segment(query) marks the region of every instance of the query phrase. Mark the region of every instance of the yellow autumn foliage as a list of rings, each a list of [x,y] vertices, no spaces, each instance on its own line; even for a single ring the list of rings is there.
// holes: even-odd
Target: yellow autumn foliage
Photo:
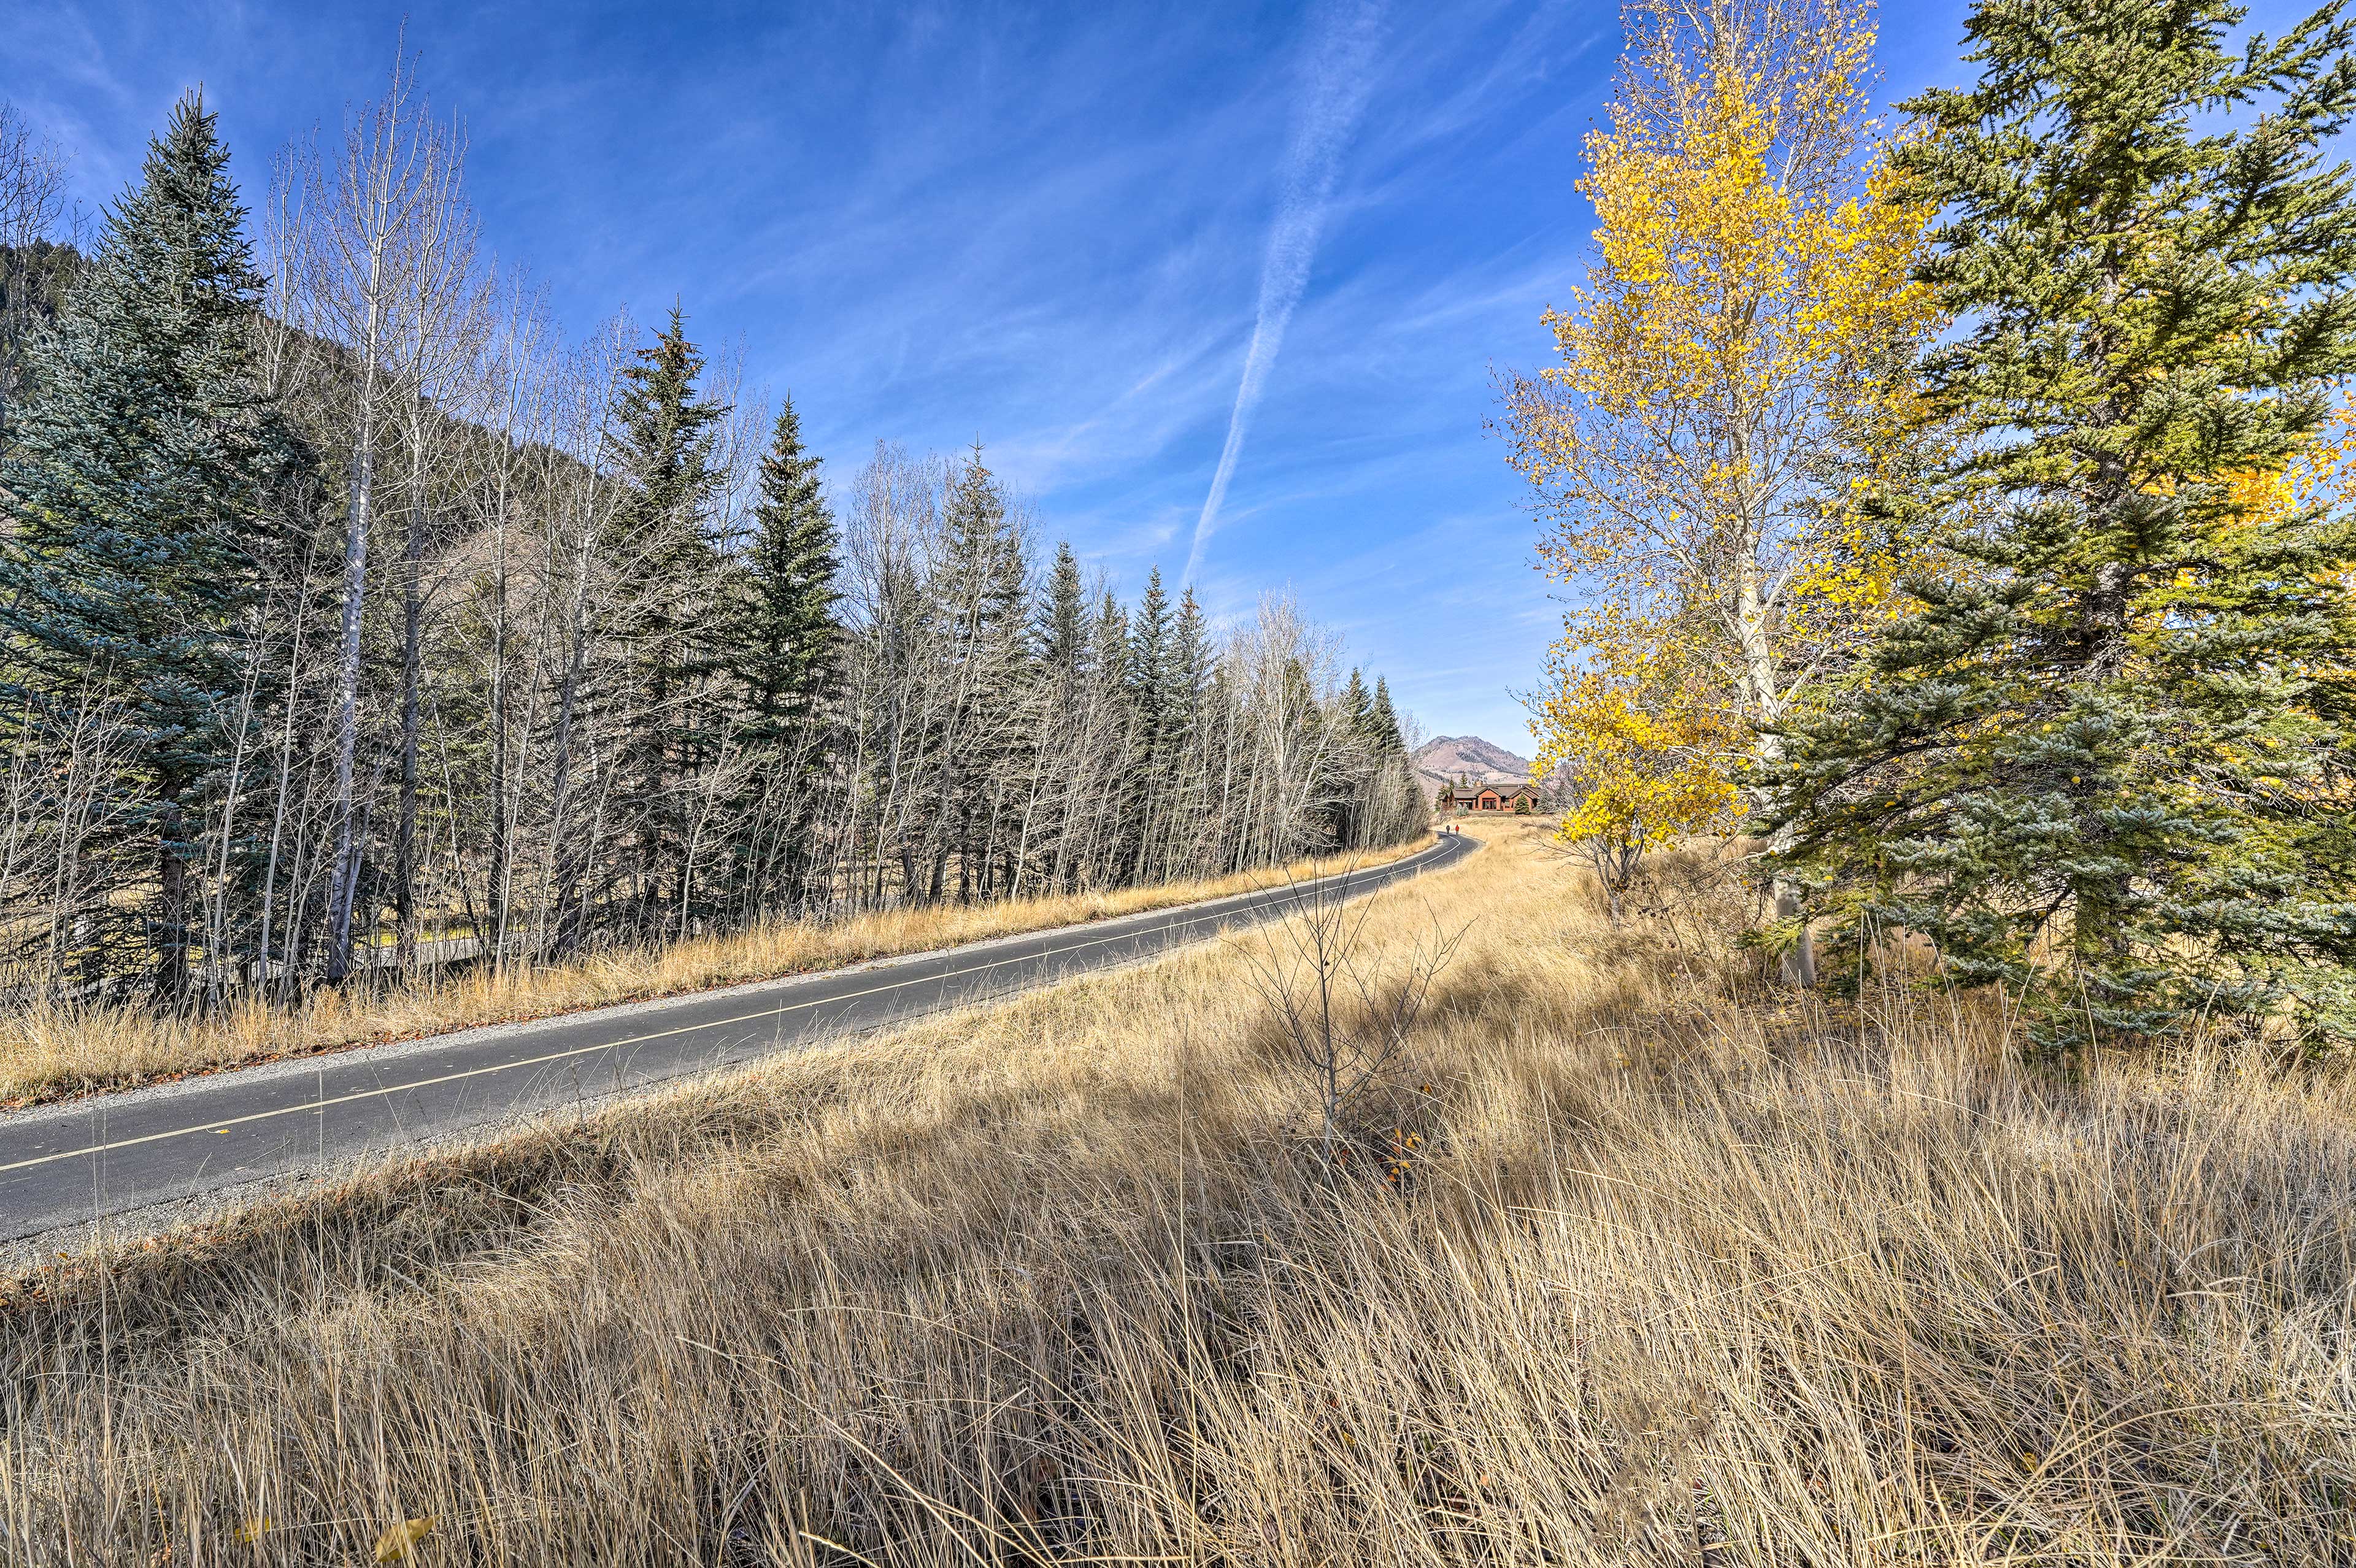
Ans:
[[[1537,777],[1568,777],[1572,797],[1557,837],[1583,849],[1597,872],[1615,917],[1643,855],[1687,836],[1724,827],[1739,802],[1730,766],[1746,740],[1703,682],[1666,652],[1676,642],[1655,628],[1621,622],[1614,628],[1605,656],[1583,667],[1571,664],[1572,651],[1558,644],[1550,656],[1547,681],[1537,703],[1542,741],[1535,766]]]
[[[1592,744],[1586,762],[1597,777],[1562,825],[1566,837],[1618,841],[1638,848],[1655,848],[1714,824],[1732,803],[1734,794],[1711,744],[1724,735],[1707,709],[1673,693],[1665,701],[1648,703],[1640,687],[1623,678],[1590,673],[1574,683],[1565,699],[1576,710],[1570,721]]]
[[[2279,523],[2308,508],[2342,514],[2356,507],[2356,399],[2350,399],[2335,409],[2319,430],[2279,468],[2234,470],[2219,476],[2223,485],[2222,507],[2230,520],[2224,535],[2229,539],[2249,538],[2264,526]],[[2192,571],[2179,572],[2176,586],[2179,592],[2198,592],[2201,587]],[[2356,572],[2342,571],[2335,577],[2343,590],[2356,594]],[[2153,494],[2172,494],[2174,484],[2164,476],[2148,486]],[[2165,614],[2174,596],[2161,593],[2153,599],[2158,612]]]
[[[417,1545],[433,1531],[435,1517],[428,1516],[408,1519],[389,1527],[377,1537],[373,1548],[373,1562],[382,1564],[402,1560],[410,1556]]]
[[[1922,566],[1926,551],[1860,503],[1879,477],[1919,454],[1922,425],[1905,370],[1934,319],[1929,291],[1910,276],[1929,214],[1897,192],[1869,101],[1874,34],[1862,9],[1844,0],[1795,0],[1739,14],[1639,3],[1609,128],[1590,135],[1581,191],[1594,207],[1597,262],[1571,309],[1546,313],[1561,361],[1503,386],[1513,463],[1539,493],[1541,564],[1579,596],[1534,707],[1541,751],[1597,781],[1564,834],[1646,837],[1672,818],[1698,821],[1732,805],[1740,760],[1775,754],[1772,726],[1901,604],[1900,581]],[[1661,671],[1675,668],[1674,704],[1661,707]]]
[[[2282,469],[2269,472],[2241,472],[2227,476],[2227,506],[2234,512],[2254,520],[2275,521],[2310,507],[2341,513],[2356,507],[2356,400],[2342,402],[2320,430]]]

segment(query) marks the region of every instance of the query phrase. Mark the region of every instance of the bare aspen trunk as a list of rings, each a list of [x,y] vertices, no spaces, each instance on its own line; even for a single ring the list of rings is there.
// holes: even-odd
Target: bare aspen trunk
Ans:
[[[491,757],[488,866],[485,880],[487,895],[486,926],[494,972],[505,969],[510,910],[509,893],[512,830],[509,795],[509,689],[507,453],[503,451],[494,516],[492,553],[491,682],[489,707]]]
[[[416,896],[419,793],[419,731],[423,616],[423,583],[426,509],[420,490],[423,482],[422,457],[413,442],[408,526],[403,556],[402,606],[402,671],[400,752],[394,875],[397,965],[406,974],[417,961],[418,917]]]
[[[1749,708],[1755,723],[1754,756],[1762,765],[1780,762],[1783,753],[1783,737],[1770,729],[1783,718],[1783,696],[1779,687],[1768,614],[1755,562],[1747,559],[1739,577],[1736,619]],[[1770,879],[1770,894],[1774,920],[1797,923],[1791,945],[1780,957],[1780,970],[1785,984],[1813,988],[1817,978],[1812,935],[1804,918],[1801,890],[1787,879],[1778,876]],[[1771,837],[1770,850],[1783,851],[1793,843],[1793,830],[1788,825]],[[1765,791],[1752,791],[1753,809],[1762,809],[1771,803]]]
[[[574,592],[573,621],[556,709],[548,831],[550,871],[541,901],[556,916],[556,924],[546,951],[559,953],[570,950],[578,935],[577,926],[569,923],[573,893],[580,879],[576,858],[567,836],[568,814],[573,789],[574,731],[586,660],[587,638],[584,613],[586,593],[587,549],[584,531]]]
[[[326,965],[327,978],[339,981],[348,974],[354,909],[359,870],[355,793],[359,733],[359,695],[368,556],[369,518],[374,486],[374,421],[364,411],[355,447],[344,560],[339,646],[335,701],[336,756],[334,779],[336,820]],[[373,398],[363,390],[364,408]]]
[[[230,947],[230,912],[227,905],[231,847],[247,762],[252,711],[263,667],[265,642],[258,619],[249,623],[244,679],[241,687],[231,763],[222,800],[217,857],[211,874],[211,892],[207,903],[207,995],[215,1001],[233,977],[223,967]]]
[[[186,1001],[189,987],[187,913],[189,902],[188,857],[185,841],[187,827],[179,780],[166,778],[158,788],[158,916],[155,938],[156,955],[154,987],[157,998],[176,1006]]]
[[[424,417],[418,405],[451,340],[452,312],[462,309],[471,276],[471,229],[456,189],[462,155],[455,139],[427,120],[406,59],[397,58],[385,97],[352,116],[332,170],[310,155],[304,168],[309,221],[294,260],[305,279],[297,297],[319,335],[338,341],[355,364],[342,613],[335,698],[336,748],[334,855],[328,893],[327,976],[338,980],[349,972],[366,823],[372,803],[359,798],[359,708],[369,543],[376,513],[379,449],[387,429],[386,399],[404,399],[414,421]],[[405,933],[414,928],[415,658],[406,646],[415,638],[422,549],[414,537],[405,564],[402,800],[396,813],[394,892]],[[412,533],[423,527],[412,495]],[[420,459],[412,442],[412,481]]]

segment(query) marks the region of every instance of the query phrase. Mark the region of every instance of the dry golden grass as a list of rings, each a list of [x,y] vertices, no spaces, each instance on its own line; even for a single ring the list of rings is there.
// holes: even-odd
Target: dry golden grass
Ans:
[[[249,1002],[209,1014],[175,1017],[135,1007],[44,1005],[0,1013],[0,1107],[18,1106],[254,1061],[531,1019],[820,970],[1244,892],[1274,882],[1387,862],[1428,846],[1429,836],[1404,846],[1212,880],[979,904],[883,911],[835,922],[780,922],[741,933],[648,947],[617,949],[555,965],[424,975],[405,982],[322,990],[289,1006]]]
[[[1405,954],[1429,923],[1477,918],[1414,1036],[1408,1073],[1366,1117],[1376,1145],[1419,1138],[1407,1182],[1333,1175],[1304,1155],[1308,1105],[1235,952],[1205,951],[616,1111],[591,1125],[386,1171],[339,1194],[259,1210],[220,1232],[12,1283],[0,1315],[0,1554],[19,1564],[364,1563],[388,1539],[423,1563],[1180,1562],[1238,1564],[2349,1562],[2356,1476],[2356,1094],[2340,1077],[2283,1079],[2211,1061],[2039,1076],[1940,1008],[1803,1014],[1750,993],[1739,965],[1600,927],[1590,897],[1515,825],[1489,853],[1380,898],[1369,956]]]

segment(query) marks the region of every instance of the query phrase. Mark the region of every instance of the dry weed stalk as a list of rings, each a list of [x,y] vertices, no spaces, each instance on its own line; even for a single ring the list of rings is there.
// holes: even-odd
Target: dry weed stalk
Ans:
[[[1463,929],[1447,932],[1433,916],[1430,933],[1378,964],[1370,960],[1366,931],[1376,910],[1358,897],[1346,878],[1309,893],[1296,915],[1236,944],[1252,987],[1278,1026],[1280,1060],[1308,1084],[1319,1118],[1320,1168],[1331,1176],[1345,1159],[1355,1114],[1364,1098],[1399,1065],[1436,980],[1462,940]]]

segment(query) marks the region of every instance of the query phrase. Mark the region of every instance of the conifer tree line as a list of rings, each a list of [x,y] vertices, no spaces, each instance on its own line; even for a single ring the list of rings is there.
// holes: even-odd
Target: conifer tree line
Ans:
[[[2356,33],[2338,3],[2269,37],[2226,0],[1978,0],[1961,61],[1977,81],[1915,97],[1894,130],[1869,115],[1870,8],[1851,0],[1638,1],[1614,133],[1590,144],[1604,258],[1581,310],[1556,318],[1566,363],[1506,387],[1515,457],[1556,525],[1550,559],[1596,593],[1568,631],[1539,706],[1547,757],[1582,773],[1582,803],[1567,823],[1607,860],[1698,828],[1758,833],[1790,978],[1813,977],[1812,935],[1844,985],[1929,943],[1935,983],[2000,990],[2040,1050],[2232,1035],[2276,1047],[2356,1042],[2356,178],[2332,151],[2356,109]],[[1684,334],[1708,352],[1628,354]],[[1633,541],[1634,566],[1612,575],[1613,542]]]
[[[0,466],[0,984],[17,996],[148,997],[175,1006],[465,958],[504,965],[880,905],[1022,896],[1267,867],[1311,852],[1397,843],[1425,822],[1387,684],[1343,668],[1337,642],[1280,597],[1225,630],[1155,573],[1127,605],[1064,544],[1051,553],[982,451],[920,457],[883,443],[858,474],[828,480],[790,398],[766,410],[699,348],[680,306],[650,330],[617,316],[583,345],[563,344],[528,279],[481,256],[462,187],[464,144],[399,72],[386,98],[352,117],[340,142],[293,149],[251,212],[206,104],[184,100],[83,255],[13,234],[10,276],[64,277],[7,319]]]

